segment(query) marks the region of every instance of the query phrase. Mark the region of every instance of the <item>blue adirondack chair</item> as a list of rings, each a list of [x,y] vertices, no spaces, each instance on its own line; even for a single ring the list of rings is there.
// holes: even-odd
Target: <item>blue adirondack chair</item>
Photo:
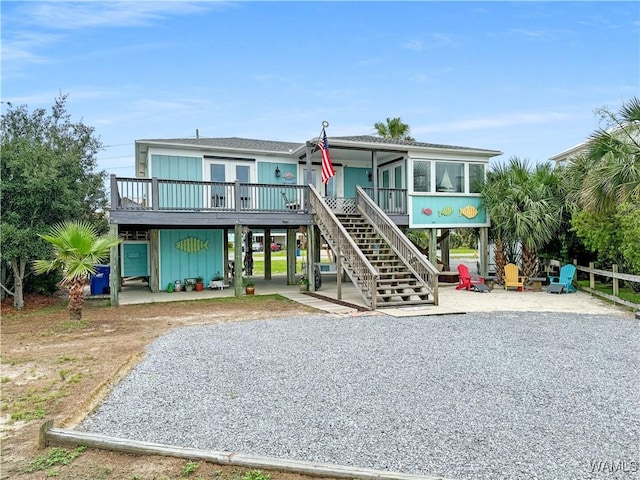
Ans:
[[[571,264],[567,264],[561,268],[559,273],[559,277],[549,277],[550,282],[550,286],[557,285],[562,285],[564,288],[564,292],[570,293],[572,292],[576,292],[576,288],[573,284],[573,280],[576,272],[576,267]]]

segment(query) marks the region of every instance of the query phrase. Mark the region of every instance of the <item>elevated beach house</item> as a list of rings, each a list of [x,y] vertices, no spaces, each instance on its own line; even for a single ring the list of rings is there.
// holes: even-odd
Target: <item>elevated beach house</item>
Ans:
[[[135,178],[111,177],[110,227],[125,240],[111,255],[111,302],[117,305],[121,278],[147,276],[152,293],[164,290],[177,279],[203,277],[205,282],[219,275],[240,295],[243,274],[251,271],[251,231],[261,231],[266,246],[274,231],[286,233],[287,283],[295,284],[297,240],[300,232],[306,233],[306,273],[313,279],[315,265],[320,259],[320,245],[328,245],[335,260],[331,268],[356,285],[368,306],[438,303],[436,256],[439,241],[451,228],[476,227],[480,229],[480,264],[486,270],[486,251],[489,220],[478,192],[489,161],[500,151],[379,138],[372,136],[328,137],[330,155],[336,174],[325,184],[321,182],[321,156],[315,141],[300,143],[234,138],[189,138],[138,140],[135,145]],[[408,229],[425,229],[429,234],[429,252],[420,251],[403,234]],[[271,248],[264,248],[266,280],[271,278]]]

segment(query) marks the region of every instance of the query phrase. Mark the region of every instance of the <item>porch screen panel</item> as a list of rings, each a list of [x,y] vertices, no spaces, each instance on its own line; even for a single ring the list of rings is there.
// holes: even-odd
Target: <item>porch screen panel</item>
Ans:
[[[481,191],[485,176],[485,168],[484,164],[479,164],[469,163],[469,193],[480,193]]]
[[[436,162],[436,192],[457,193],[463,193],[465,188],[464,163],[460,162]]]
[[[195,209],[203,207],[203,186],[182,181],[202,181],[202,159],[198,157],[193,157],[162,155],[152,155],[152,176],[165,180],[172,180],[176,182],[160,182],[159,187],[159,207],[166,209]]]
[[[418,160],[413,162],[413,188],[415,192],[431,192],[431,161]]]

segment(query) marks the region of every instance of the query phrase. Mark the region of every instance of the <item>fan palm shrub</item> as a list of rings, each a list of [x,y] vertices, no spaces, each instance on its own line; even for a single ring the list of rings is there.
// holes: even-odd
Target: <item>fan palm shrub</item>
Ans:
[[[86,221],[69,221],[55,225],[49,234],[39,236],[53,246],[53,259],[47,260],[35,260],[33,269],[39,274],[56,270],[62,270],[62,279],[59,285],[69,287],[69,319],[74,320],[81,320],[84,301],[84,288],[89,282],[90,275],[96,273],[95,265],[100,263],[108,257],[111,247],[118,245],[121,241],[115,234],[108,234],[99,236],[95,227]]]

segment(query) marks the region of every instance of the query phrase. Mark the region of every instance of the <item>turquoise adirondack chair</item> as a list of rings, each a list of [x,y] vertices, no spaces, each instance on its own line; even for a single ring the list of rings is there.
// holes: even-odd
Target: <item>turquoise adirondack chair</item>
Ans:
[[[559,277],[549,277],[550,285],[564,285],[564,291],[568,293],[576,292],[576,288],[573,284],[573,280],[576,273],[576,267],[571,264],[567,264],[561,268],[559,273]]]

